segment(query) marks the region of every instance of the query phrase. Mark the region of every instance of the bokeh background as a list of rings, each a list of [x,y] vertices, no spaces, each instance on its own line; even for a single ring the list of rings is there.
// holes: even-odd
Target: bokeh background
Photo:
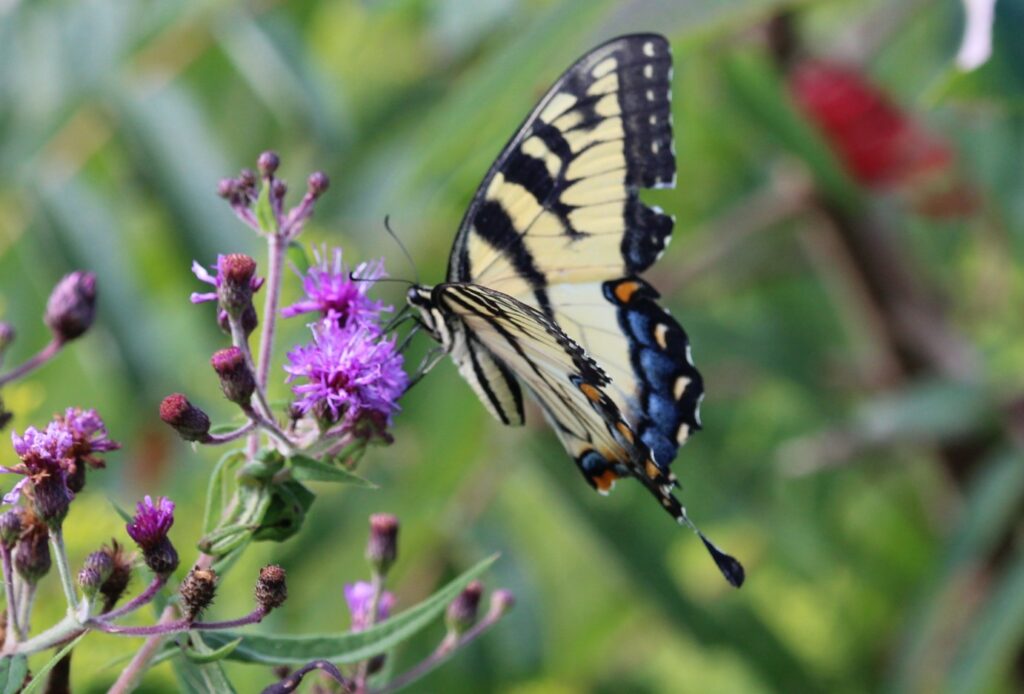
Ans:
[[[99,326],[54,362],[3,392],[18,432],[69,405],[97,407],[124,446],[74,506],[67,530],[74,563],[112,536],[127,539],[109,500],[127,506],[145,493],[171,495],[180,506],[172,536],[187,563],[198,535],[204,484],[219,451],[191,450],[158,421],[157,405],[168,392],[183,391],[222,421],[232,414],[206,361],[224,342],[209,305],[190,306],[192,258],[210,265],[218,252],[262,250],[214,193],[217,182],[274,148],[295,191],[312,169],[325,169],[333,182],[302,242],[341,245],[350,261],[385,256],[393,276],[414,274],[382,227],[387,213],[426,279],[441,279],[453,233],[474,188],[514,128],[561,70],[599,41],[627,31],[659,30],[672,40],[679,186],[646,197],[677,215],[675,243],[649,276],[690,334],[707,386],[703,430],[675,462],[690,513],[718,543],[744,560],[749,578],[740,592],[727,587],[692,536],[671,524],[638,486],[623,485],[608,499],[591,493],[534,410],[527,430],[501,430],[448,363],[440,366],[406,398],[391,447],[371,451],[361,469],[380,490],[323,487],[302,534],[282,545],[259,544],[222,587],[216,615],[246,612],[256,567],[272,560],[288,568],[291,600],[258,629],[293,633],[347,628],[341,584],[367,576],[362,556],[369,512],[396,512],[404,524],[393,586],[406,606],[492,551],[503,553],[485,583],[514,590],[519,606],[497,629],[416,687],[425,692],[1015,692],[1024,688],[1024,552],[1020,540],[1024,477],[1024,269],[1023,2],[998,0],[992,57],[973,72],[957,67],[965,8],[952,0],[798,2],[662,0],[352,0],[232,1],[2,0],[0,4],[0,316],[20,331],[6,365],[18,364],[48,339],[40,318],[49,289],[62,274],[81,267],[99,274]],[[137,642],[97,634],[76,649],[72,675],[81,692],[106,689]],[[436,624],[397,653],[398,670],[426,655],[444,631]],[[230,664],[242,692],[271,682],[269,668]],[[179,686],[166,663],[144,680],[144,691],[176,691]],[[56,599],[42,605],[35,625],[58,618],[63,608]],[[290,322],[282,346],[304,340],[302,321]],[[379,286],[380,295],[400,303],[401,285]],[[425,337],[409,354],[414,363],[427,347]],[[1,445],[0,464],[12,463],[13,451]]]

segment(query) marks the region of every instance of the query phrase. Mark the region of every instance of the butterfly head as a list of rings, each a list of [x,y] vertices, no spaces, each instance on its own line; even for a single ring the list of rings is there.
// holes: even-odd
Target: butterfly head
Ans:
[[[433,338],[448,348],[447,337],[449,333],[444,317],[433,295],[433,288],[417,284],[410,287],[407,293],[406,298],[408,305],[419,312],[420,324]]]

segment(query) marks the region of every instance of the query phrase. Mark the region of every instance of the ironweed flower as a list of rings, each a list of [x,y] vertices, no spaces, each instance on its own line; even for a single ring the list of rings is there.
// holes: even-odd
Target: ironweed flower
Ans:
[[[370,299],[367,294],[375,281],[386,276],[383,260],[370,261],[359,264],[352,273],[342,259],[342,249],[334,249],[332,258],[325,249],[318,250],[313,248],[315,262],[302,279],[303,289],[307,298],[281,309],[281,316],[291,317],[310,312],[319,312],[323,318],[334,320],[344,327],[352,323],[376,323],[382,313],[393,309],[382,302]]]
[[[371,625],[370,613],[374,592],[374,586],[368,582],[360,581],[353,584],[344,584],[344,594],[351,617],[351,632],[363,631]],[[388,618],[395,603],[395,596],[387,591],[383,591],[378,601],[374,623],[378,623]]]
[[[217,257],[216,276],[212,275],[197,261],[193,262],[192,271],[198,279],[214,286],[215,292],[193,292],[190,298],[192,303],[201,303],[218,300],[218,320],[225,320],[229,316],[240,317],[247,332],[255,328],[255,311],[252,305],[252,296],[263,284],[265,279],[255,276],[256,264],[252,257],[242,254],[222,254]]]
[[[40,519],[30,514],[25,517],[25,529],[14,551],[14,566],[19,575],[29,584],[35,584],[51,570],[52,560],[48,544],[49,532],[47,525]]]
[[[399,525],[398,518],[390,514],[375,514],[370,516],[370,535],[366,550],[366,556],[372,568],[380,575],[385,575],[397,558],[397,540]]]
[[[288,383],[301,378],[307,382],[292,386],[297,399],[294,404],[304,414],[311,412],[321,421],[330,424],[344,420],[345,426],[354,427],[362,418],[378,416],[388,424],[392,414],[398,410],[397,400],[407,388],[408,378],[402,368],[403,356],[395,350],[395,339],[382,337],[377,330],[366,326],[341,327],[335,320],[326,319],[311,326],[313,337],[311,344],[294,348],[287,356],[289,362],[284,368],[289,374]]]
[[[99,591],[104,597],[103,612],[111,611],[126,590],[131,578],[134,562],[132,556],[128,555],[121,544],[112,538],[110,546],[104,545],[101,550],[111,560],[112,569],[107,579],[101,584]]]
[[[72,492],[77,493],[84,487],[86,466],[94,468],[103,468],[106,464],[94,454],[117,450],[121,447],[119,443],[110,439],[104,422],[94,409],[67,408],[63,415],[59,415],[56,419],[71,434],[72,442],[69,454],[71,460],[68,467],[67,483]]]
[[[161,403],[159,410],[160,418],[174,429],[185,441],[204,441],[209,434],[211,423],[207,414],[199,408],[192,405],[185,395],[177,392],[166,397]]]
[[[249,404],[256,387],[255,377],[246,362],[244,354],[239,347],[230,347],[217,351],[211,358],[211,364],[219,377],[222,391],[227,399],[240,405],[246,406]]]
[[[91,553],[86,559],[77,577],[79,585],[85,595],[91,598],[96,595],[103,585],[110,577],[114,569],[114,564],[110,555],[101,550]]]
[[[449,605],[446,611],[446,623],[449,633],[460,635],[472,626],[476,621],[483,592],[483,585],[480,581],[474,580],[466,586]]]
[[[21,535],[23,528],[22,511],[18,507],[7,511],[0,515],[0,545],[6,548],[13,547]]]
[[[142,551],[145,563],[156,575],[168,575],[177,568],[179,561],[178,554],[168,538],[168,533],[174,521],[174,502],[162,496],[155,504],[150,496],[146,495],[142,501],[138,502],[134,519],[125,526],[129,535],[138,545]]]
[[[81,336],[91,327],[95,317],[96,289],[96,278],[93,272],[75,271],[62,278],[53,289],[49,298],[43,320],[51,330],[56,341],[64,343]]]
[[[32,426],[26,429],[23,436],[18,436],[16,432],[12,432],[12,442],[21,462],[13,468],[0,468],[0,472],[21,474],[25,476],[3,499],[5,503],[16,503],[22,493],[27,493],[32,499],[36,512],[43,521],[53,527],[58,527],[66,515],[73,495],[67,484],[67,473],[72,459],[71,452],[74,441],[69,429],[61,421],[53,421],[42,432]]]
[[[212,603],[216,593],[217,575],[212,569],[202,569],[194,567],[182,582],[179,591],[182,609],[186,618],[189,622],[193,621]]]
[[[258,604],[264,611],[268,612],[281,606],[287,598],[286,573],[284,569],[277,565],[269,565],[261,568],[255,591],[255,597]]]

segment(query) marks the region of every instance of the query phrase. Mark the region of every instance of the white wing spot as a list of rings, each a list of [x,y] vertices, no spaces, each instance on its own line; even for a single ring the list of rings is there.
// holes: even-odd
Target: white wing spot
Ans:
[[[656,140],[651,143],[651,147],[652,153],[657,154],[659,150],[659,144]]]
[[[643,52],[645,56],[652,57],[655,55],[654,44],[653,42],[646,42],[643,47]]]
[[[653,114],[649,116],[649,124],[653,126],[657,124],[657,116]]]
[[[685,376],[679,376],[674,383],[674,395],[677,400],[681,399],[686,389],[692,380]]]
[[[617,62],[615,58],[611,57],[600,62],[592,69],[591,74],[596,80],[608,74],[617,68]]]
[[[687,363],[691,366],[695,365],[694,364],[692,356],[692,350],[689,344],[686,348],[686,353],[685,355]]]
[[[682,445],[687,439],[689,435],[690,431],[689,427],[686,423],[681,423],[677,432],[676,439],[678,444]]]
[[[652,79],[654,74],[653,67],[650,63],[644,66],[644,76],[648,79]]]
[[[647,90],[646,93],[646,99],[649,101],[654,101],[655,96],[653,90]]]
[[[696,422],[698,426],[702,426],[702,424],[700,412],[700,408],[704,398],[704,393],[701,393],[697,401],[694,414]]]

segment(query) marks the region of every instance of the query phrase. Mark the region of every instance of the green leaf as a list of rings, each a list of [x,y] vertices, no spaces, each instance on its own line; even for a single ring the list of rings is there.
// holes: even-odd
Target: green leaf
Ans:
[[[117,514],[127,523],[131,522],[134,516],[116,502],[112,499],[107,498],[109,502]]]
[[[0,686],[3,694],[15,694],[22,691],[22,687],[28,668],[26,655],[5,656],[0,660]],[[46,672],[54,666],[66,649],[62,649],[61,653],[56,656],[44,666]],[[23,691],[30,691],[33,683],[46,681],[40,675],[45,673],[41,671],[33,682]]]
[[[230,450],[222,456],[211,473],[208,485],[204,515],[204,532],[211,532],[221,518],[224,509],[228,502],[228,498],[225,492],[226,478],[231,472],[232,467],[245,459],[244,452],[240,450]]]
[[[286,257],[288,262],[296,267],[299,273],[304,275],[308,270],[311,264],[306,247],[296,241],[291,241],[286,250]],[[285,405],[288,403],[281,403]]]
[[[272,486],[270,502],[259,526],[253,534],[254,541],[284,541],[295,535],[303,525],[306,515],[316,496],[301,483],[293,480],[288,481]]]
[[[499,556],[493,555],[479,563],[419,604],[365,631],[315,635],[300,637],[274,634],[241,636],[242,641],[227,658],[231,660],[255,663],[300,665],[316,659],[324,659],[337,663],[354,663],[376,655],[404,641],[442,614],[447,606],[467,585],[490,567]],[[205,634],[206,641],[214,646],[223,645],[240,637],[235,631],[218,631]]]
[[[20,691],[24,694],[29,694],[38,690],[45,685],[48,673],[66,655],[85,637],[86,633],[82,633],[58,651],[42,666],[34,673],[32,681],[22,691],[16,688],[12,690],[8,686],[3,689],[4,694]]]
[[[201,652],[191,649],[184,649],[185,656],[194,663],[203,664],[216,662],[229,656],[242,641],[241,636],[239,638],[229,642],[218,648],[205,652]]]
[[[270,186],[265,183],[261,187],[260,193],[255,205],[255,210],[257,221],[261,229],[268,234],[276,233],[277,229],[277,219],[274,213],[270,197]]]
[[[172,662],[181,684],[181,691],[191,694],[228,694],[236,691],[219,662],[201,664],[194,662],[187,658],[176,658]],[[198,634],[193,633],[192,638],[194,643],[202,644]]]
[[[304,455],[299,454],[292,456],[288,459],[293,469],[293,476],[299,480],[332,482],[355,485],[370,488],[377,488],[375,484],[353,473],[342,467],[326,462],[320,461]]]

